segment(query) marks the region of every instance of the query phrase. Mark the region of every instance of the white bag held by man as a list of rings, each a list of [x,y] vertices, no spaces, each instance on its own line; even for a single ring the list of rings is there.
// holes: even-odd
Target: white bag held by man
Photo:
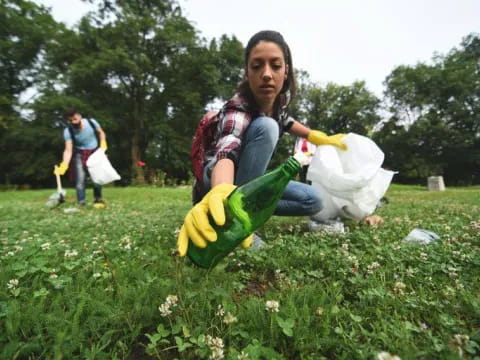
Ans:
[[[323,202],[323,209],[311,218],[321,222],[339,217],[353,219],[359,221],[373,213],[379,201],[383,197],[389,186],[395,172],[381,168],[384,158],[384,154],[376,144],[370,138],[349,132],[342,140],[347,145],[348,150],[344,151],[329,145],[319,146],[308,169],[307,178],[321,194]]]
[[[100,148],[93,152],[89,157],[86,163],[90,176],[93,182],[97,184],[102,185],[107,184],[120,179],[121,177],[113,167],[105,154],[105,151]]]

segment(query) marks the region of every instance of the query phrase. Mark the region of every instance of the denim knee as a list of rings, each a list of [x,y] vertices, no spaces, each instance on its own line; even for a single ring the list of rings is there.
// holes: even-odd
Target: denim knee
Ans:
[[[323,202],[321,198],[320,194],[318,191],[314,191],[310,193],[310,196],[307,201],[309,209],[309,214],[307,215],[313,215],[319,212],[323,209]]]
[[[247,130],[246,137],[246,141],[258,140],[260,139],[270,144],[275,147],[278,141],[279,137],[279,126],[276,120],[270,117],[266,116],[259,116],[252,121]]]

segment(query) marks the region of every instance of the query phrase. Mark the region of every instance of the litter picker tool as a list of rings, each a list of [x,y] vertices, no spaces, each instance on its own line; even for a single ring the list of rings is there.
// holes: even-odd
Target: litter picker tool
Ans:
[[[60,175],[56,173],[57,192],[51,195],[48,200],[46,204],[49,207],[53,207],[57,206],[61,204],[66,201],[65,200],[66,190],[63,190],[62,187],[61,182]],[[57,165],[55,165],[55,169],[57,169]]]

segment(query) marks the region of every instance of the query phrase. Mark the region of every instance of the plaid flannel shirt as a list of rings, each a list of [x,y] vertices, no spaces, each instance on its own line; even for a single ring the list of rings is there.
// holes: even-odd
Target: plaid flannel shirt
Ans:
[[[245,97],[235,94],[222,108],[218,115],[219,119],[214,138],[214,142],[206,149],[205,156],[205,164],[211,168],[220,160],[226,158],[230,159],[237,165],[242,144],[242,139],[246,130],[252,121],[263,114],[257,109],[252,108]],[[280,136],[292,126],[294,119],[287,115],[288,94],[281,95],[280,104],[277,121],[280,131]]]

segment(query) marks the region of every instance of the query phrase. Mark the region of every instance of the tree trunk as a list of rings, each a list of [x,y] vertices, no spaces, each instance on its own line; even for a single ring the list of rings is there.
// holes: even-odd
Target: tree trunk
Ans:
[[[142,148],[140,144],[144,129],[144,114],[143,107],[139,101],[135,101],[134,105],[133,120],[133,130],[131,151],[132,167],[132,173],[134,178],[137,183],[142,184],[145,182],[143,167],[138,164],[142,159]]]

